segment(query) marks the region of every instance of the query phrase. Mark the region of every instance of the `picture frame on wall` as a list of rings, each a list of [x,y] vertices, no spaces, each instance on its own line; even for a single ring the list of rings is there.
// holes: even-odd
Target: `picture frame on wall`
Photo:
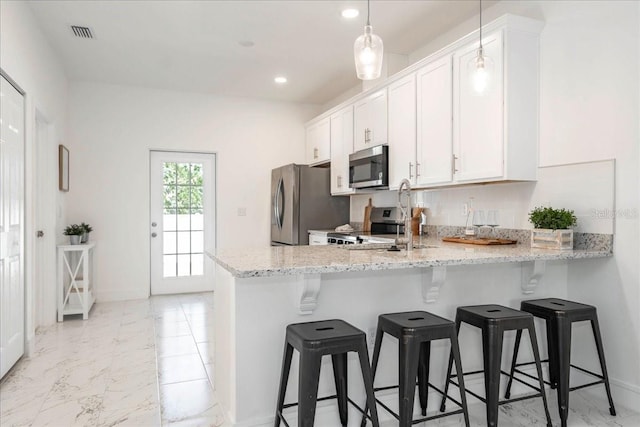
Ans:
[[[69,192],[69,151],[64,145],[60,144],[59,147],[59,190],[65,192]]]

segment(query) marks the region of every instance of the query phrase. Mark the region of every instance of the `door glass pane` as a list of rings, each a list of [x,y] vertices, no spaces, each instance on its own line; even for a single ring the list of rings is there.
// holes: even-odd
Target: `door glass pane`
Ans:
[[[202,208],[203,204],[202,198],[203,196],[203,191],[202,187],[191,187],[191,202],[190,206],[192,209],[197,208]]]
[[[195,232],[191,232],[191,253],[202,253],[203,251],[203,232],[201,231],[193,231]]]
[[[177,250],[176,243],[176,233],[173,231],[165,231],[163,234],[163,254],[175,254]]]
[[[188,185],[190,182],[190,167],[189,163],[176,163],[177,184],[183,184]]]
[[[175,277],[177,272],[176,267],[176,255],[164,255],[163,258],[163,277]]]
[[[176,230],[177,221],[177,217],[175,214],[175,210],[168,210],[170,211],[165,211],[165,213],[163,216],[163,230],[167,231],[171,231]],[[171,212],[169,213],[166,212]]]
[[[177,206],[180,213],[188,213],[191,203],[190,187],[181,185],[177,187]]]
[[[190,216],[187,211],[187,214],[181,214],[177,215],[177,229],[181,231],[189,231],[192,227],[190,223]]]
[[[192,208],[191,213],[191,230],[203,230],[203,220],[204,218],[201,210],[193,210]]]
[[[163,181],[165,185],[169,185],[176,184],[176,164],[174,163],[169,163],[165,162],[163,168]]]
[[[204,255],[202,254],[192,254],[191,257],[191,274],[194,275],[203,275],[204,273],[203,263],[204,259]]]
[[[203,186],[203,181],[202,164],[191,164],[191,185],[199,186]]]
[[[182,254],[189,254],[190,252],[190,233],[188,232],[183,232],[181,231],[177,233],[177,253]]]
[[[184,255],[177,255],[177,275],[180,276],[189,276],[191,272],[190,263],[190,256],[191,255],[188,254]]]

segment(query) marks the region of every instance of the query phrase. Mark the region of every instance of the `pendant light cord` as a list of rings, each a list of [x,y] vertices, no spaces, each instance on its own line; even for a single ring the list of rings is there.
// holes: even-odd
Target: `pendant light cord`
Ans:
[[[370,26],[370,0],[367,0],[367,26]]]
[[[479,27],[479,36],[480,48],[482,51],[482,0],[479,0],[480,7],[479,16],[479,22],[480,20]]]

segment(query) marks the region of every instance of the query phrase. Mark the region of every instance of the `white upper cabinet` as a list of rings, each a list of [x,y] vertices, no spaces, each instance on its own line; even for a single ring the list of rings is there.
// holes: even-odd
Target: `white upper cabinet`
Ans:
[[[307,126],[306,131],[306,163],[310,165],[315,165],[325,163],[330,161],[330,121],[328,117]]]
[[[356,102],[354,106],[354,151],[357,151],[378,145],[387,143],[387,89],[385,88],[370,95]]]
[[[538,104],[538,67],[538,33],[517,30],[507,27],[488,34],[483,40],[484,53],[493,63],[489,85],[480,97],[475,93],[471,79],[469,63],[477,54],[478,41],[459,49],[454,53],[453,120],[454,181],[458,183],[515,180],[537,180]]]
[[[391,84],[388,88],[388,130],[389,136],[388,140],[389,150],[389,189],[398,189],[401,179],[407,178],[415,185],[416,169],[416,75],[412,74]]]
[[[353,193],[354,189],[349,188],[349,163],[348,156],[353,150],[354,132],[353,105],[349,106],[330,116],[331,130],[331,195],[341,195]]]
[[[452,55],[448,55],[436,60],[417,71],[417,160],[418,166],[416,184],[420,186],[449,183],[453,178],[452,162],[453,158],[452,119],[453,115],[452,96]]]

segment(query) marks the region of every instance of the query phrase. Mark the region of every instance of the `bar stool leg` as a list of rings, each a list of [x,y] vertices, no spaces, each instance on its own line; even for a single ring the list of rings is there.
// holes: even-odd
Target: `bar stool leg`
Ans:
[[[428,341],[420,343],[420,348],[418,370],[418,382],[419,398],[423,417],[426,416],[427,412],[428,388],[430,355],[431,343]]]
[[[566,427],[569,409],[569,391],[570,369],[571,333],[571,322],[564,318],[558,319],[556,328],[557,334],[556,346],[558,359],[558,385],[557,389],[559,412],[562,427]]]
[[[510,392],[515,372],[520,343],[521,342],[522,330],[518,329],[516,335],[513,355],[512,362],[510,372],[505,394],[505,399],[510,399]]]
[[[458,343],[457,334],[452,333],[450,336],[451,350],[451,356],[455,359],[457,378],[458,379],[460,395],[465,423],[466,427],[470,426],[467,403],[466,398],[466,393],[464,383],[464,379]]]
[[[548,427],[552,427],[552,426],[544,385],[542,371],[539,352],[535,330],[533,323],[528,328],[529,335],[534,356],[535,363],[539,382],[540,391],[543,402]]]
[[[604,383],[610,407],[609,410],[611,415],[615,417],[616,412],[611,393],[609,379],[606,366],[604,351],[600,332],[598,319],[596,313],[591,321],[591,324],[593,332],[600,363],[602,374],[604,378]]]
[[[369,367],[369,360],[366,342],[364,339],[358,351],[367,400],[367,404],[365,407],[365,415],[367,412],[367,408],[370,408],[371,416],[373,427],[379,427],[379,423],[373,385],[373,376]],[[363,425],[366,424],[366,417],[363,416]]]
[[[348,422],[347,395],[347,353],[341,353],[332,355],[332,361],[338,406],[341,426],[346,427]]]
[[[498,412],[501,360],[503,340],[503,331],[495,327],[486,327],[482,333],[484,367],[487,425],[489,427],[496,427],[498,420]]]
[[[379,325],[377,327],[375,341],[373,357],[372,363],[371,367],[372,383],[373,384],[375,380],[375,376],[379,359],[381,347],[382,342],[384,333]],[[361,427],[365,427],[367,419],[364,414],[361,423]],[[367,414],[368,412],[368,408],[371,406],[368,401],[365,406],[364,413]],[[368,353],[367,358],[368,360]]]
[[[448,363],[447,374],[445,378],[444,394],[441,401],[440,412],[444,412],[446,409],[446,396],[448,392],[450,381],[450,377],[453,365],[454,355],[450,354]],[[455,326],[456,330],[456,340],[459,333],[461,322],[456,316]],[[458,375],[462,372],[457,372]]]
[[[399,406],[398,410],[399,414],[399,427],[410,427],[412,424],[412,420],[414,401],[415,397],[416,379],[418,368],[419,350],[419,346],[405,342],[399,342]]]
[[[280,383],[279,388],[276,415],[275,420],[274,427],[279,427],[281,422],[280,415],[283,408],[286,391],[290,370],[291,362],[292,358],[293,348],[288,342],[285,342],[282,366]]]
[[[302,352],[300,355],[299,380],[298,399],[298,427],[313,427],[315,415],[319,379],[322,355],[312,352]]]
[[[549,364],[548,363],[549,377],[549,381],[552,389],[556,389],[558,385],[558,352],[557,324],[552,321],[545,321],[547,333],[547,344]]]

